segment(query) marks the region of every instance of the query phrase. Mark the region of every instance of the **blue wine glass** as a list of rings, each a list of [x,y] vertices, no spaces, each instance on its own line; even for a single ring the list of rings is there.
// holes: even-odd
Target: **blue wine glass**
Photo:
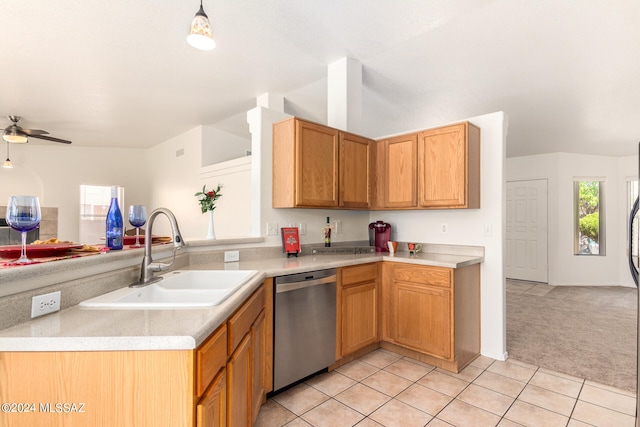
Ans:
[[[12,262],[20,264],[29,263],[32,261],[26,256],[26,236],[27,232],[37,228],[41,219],[41,211],[38,197],[34,196],[10,196],[7,204],[6,217],[6,221],[11,228],[17,231],[21,232],[21,254],[20,258]]]
[[[143,226],[146,222],[146,211],[145,206],[141,205],[131,205],[129,208],[129,213],[128,217],[130,224],[136,228],[136,239],[135,243],[136,244],[129,246],[133,248],[137,247],[141,247],[139,240],[139,227]]]

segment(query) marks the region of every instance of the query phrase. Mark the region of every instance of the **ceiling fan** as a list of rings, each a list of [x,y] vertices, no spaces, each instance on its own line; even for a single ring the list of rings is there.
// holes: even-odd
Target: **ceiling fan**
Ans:
[[[7,127],[3,130],[3,140],[9,143],[27,143],[29,137],[41,139],[49,141],[67,144],[71,144],[71,141],[66,140],[49,136],[46,136],[49,132],[43,130],[31,129],[27,129],[23,128],[17,124],[21,118],[20,116],[7,116],[8,119],[14,123]]]

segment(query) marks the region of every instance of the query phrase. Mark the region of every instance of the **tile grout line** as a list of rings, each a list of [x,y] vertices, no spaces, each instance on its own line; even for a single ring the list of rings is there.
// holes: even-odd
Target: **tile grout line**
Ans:
[[[336,396],[352,388],[358,384],[378,392],[390,399],[376,408],[369,414],[365,414],[358,410],[336,399],[310,384],[303,383],[327,397],[327,399],[309,409],[300,415],[294,413],[276,401],[277,404],[295,416],[294,419],[285,424],[286,425],[298,419],[306,423],[308,423],[302,416],[330,400],[333,400],[364,417],[356,423],[356,425],[367,419],[377,423],[370,415],[374,413],[382,407],[390,402],[395,400],[408,406],[420,412],[432,417],[427,424],[431,423],[435,419],[442,421],[438,416],[441,413],[455,401],[457,400],[488,413],[498,416],[499,415],[490,411],[459,399],[460,395],[472,384],[482,388],[487,388],[474,383],[480,376],[486,372],[490,372],[496,375],[516,381],[516,379],[488,370],[499,360],[494,360],[484,368],[476,365],[470,365],[482,371],[476,376],[470,382],[451,373],[438,371],[436,366],[426,364],[432,369],[416,380],[411,379],[386,370],[390,366],[405,359],[401,355],[390,363],[386,363],[383,367],[378,366],[364,360],[354,359],[376,369],[375,371],[359,380],[356,380],[343,373],[336,371],[339,374],[356,382],[335,395]],[[397,399],[397,397],[412,386],[417,385],[442,393],[442,392],[418,383],[421,380],[433,372],[437,372],[467,382],[467,384],[454,396],[447,396],[452,399],[434,415],[410,404]],[[361,382],[381,371],[393,375],[404,380],[409,381],[409,384],[396,394],[391,396],[367,385]],[[508,412],[526,389],[528,385],[534,386],[531,381],[537,373],[542,372],[541,367],[529,364],[526,365],[535,366],[533,373],[527,381],[523,383],[524,386],[501,416],[498,423],[504,420],[511,422],[517,423],[505,417]],[[570,413],[568,416],[544,407],[526,402],[522,400],[520,400],[533,406],[568,418],[566,426],[573,420],[573,416],[578,402],[586,384],[586,379],[580,379],[580,388]],[[613,411],[620,414],[629,416],[626,413],[598,404],[585,401],[601,408]],[[610,390],[602,389],[595,383],[593,387],[623,396],[627,395],[620,393]],[[491,389],[486,389],[505,396],[512,397]],[[547,374],[560,378],[564,378],[561,376],[554,375],[552,371]],[[540,387],[544,390],[555,392],[542,387]],[[416,363],[420,367],[421,365]],[[568,397],[572,396],[564,395]]]
[[[533,374],[527,381],[522,389],[517,395],[504,413],[500,420],[500,421],[505,420],[519,424],[519,423],[516,422],[507,418],[505,418],[506,415],[513,406],[529,384],[531,380],[539,370],[541,368],[537,365],[536,368]],[[570,420],[570,417],[567,421],[567,425]],[[534,406],[539,407],[536,405],[531,405]],[[496,374],[499,375],[501,374]],[[524,402],[527,403],[529,402]],[[546,408],[541,408],[544,409]]]
[[[587,380],[583,379],[581,384],[580,389],[576,398],[576,400],[569,417],[569,421],[567,424],[573,419],[573,415],[577,406],[577,404],[580,399],[579,399],[586,382],[586,381]],[[579,420],[575,420],[577,421],[584,422],[580,420]],[[585,424],[589,424],[587,423],[585,422]]]

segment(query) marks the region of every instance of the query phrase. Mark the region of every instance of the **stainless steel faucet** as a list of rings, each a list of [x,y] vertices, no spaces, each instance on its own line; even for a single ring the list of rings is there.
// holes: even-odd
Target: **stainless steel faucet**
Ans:
[[[138,287],[145,286],[158,281],[162,280],[162,277],[154,277],[154,272],[163,271],[167,269],[174,263],[175,259],[176,251],[185,245],[182,237],[174,214],[169,210],[165,208],[158,208],[151,212],[148,218],[145,239],[145,248],[144,255],[141,267],[141,271],[140,280],[129,285],[131,287]],[[173,247],[173,257],[170,263],[153,262],[151,251],[152,235],[152,226],[155,219],[161,213],[167,216],[169,220],[172,232]]]

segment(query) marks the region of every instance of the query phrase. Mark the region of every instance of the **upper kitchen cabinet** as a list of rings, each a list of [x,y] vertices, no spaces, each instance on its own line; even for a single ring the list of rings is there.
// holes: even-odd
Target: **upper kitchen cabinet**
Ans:
[[[273,195],[272,204],[274,208],[304,207],[309,208],[326,208],[369,209],[372,192],[373,141],[359,136],[341,132],[336,129],[295,118],[273,124]]]
[[[418,207],[439,209],[446,208],[480,208],[480,129],[467,122],[423,131],[418,134]]]
[[[417,134],[413,133],[384,140],[378,142],[376,165],[376,209],[417,208]]]
[[[339,150],[337,130],[295,118],[273,124],[273,193],[272,204],[274,208],[309,207],[338,207],[338,160]]]
[[[480,208],[480,129],[468,122],[411,133],[376,141],[296,118],[292,118],[273,124],[273,195],[272,204],[274,208],[330,208],[383,210]]]
[[[340,132],[339,137],[340,152],[339,161],[339,187],[340,191],[339,206],[345,208],[355,208],[369,209],[371,206],[371,200],[373,192],[372,178],[373,176],[375,141],[356,135]]]

